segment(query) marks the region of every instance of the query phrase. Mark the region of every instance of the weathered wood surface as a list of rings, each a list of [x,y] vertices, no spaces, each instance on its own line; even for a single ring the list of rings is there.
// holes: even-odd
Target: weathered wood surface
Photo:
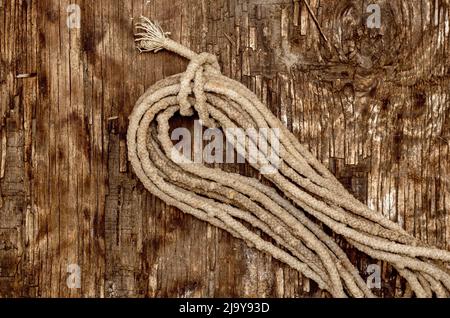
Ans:
[[[345,0],[308,0],[328,41],[324,42],[302,1],[282,0],[116,0],[0,0],[0,296],[99,296],[104,297],[225,296],[296,297],[325,295],[296,272],[224,233],[170,207],[148,194],[135,177],[127,161],[125,141],[128,115],[138,97],[154,82],[164,77],[184,70],[187,62],[169,53],[138,55],[133,45],[133,20],[143,14],[158,21],[177,40],[197,51],[208,51],[218,56],[224,74],[244,83],[260,97],[270,108],[340,179],[359,198],[401,224],[411,233],[441,248],[450,248],[450,87],[449,2],[441,0]],[[397,296],[402,286],[390,268],[381,263],[383,270],[383,288],[377,293],[383,296]],[[382,29],[368,29],[366,8],[369,3],[378,3],[382,10]],[[69,264],[79,264],[81,271],[81,288],[69,288],[66,282]],[[67,27],[68,7],[73,2],[81,7],[81,29]],[[363,273],[370,260],[352,251],[351,256]],[[30,74],[23,79],[17,74]]]

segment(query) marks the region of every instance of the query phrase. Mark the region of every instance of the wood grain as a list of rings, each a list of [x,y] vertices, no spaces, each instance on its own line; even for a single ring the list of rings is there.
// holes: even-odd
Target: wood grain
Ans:
[[[187,62],[168,52],[138,55],[133,42],[133,21],[142,14],[156,20],[178,41],[198,52],[207,51],[217,55],[224,74],[243,83],[257,94],[282,121],[358,198],[400,224],[417,237],[441,248],[450,249],[450,87],[449,2],[441,0],[308,0],[328,41],[324,41],[303,1],[279,0],[95,0],[0,0],[0,296],[5,297],[289,297],[328,296],[295,271],[214,228],[166,205],[146,191],[133,174],[127,161],[126,142],[127,117],[139,96],[155,81],[184,70]],[[377,295],[388,297],[397,296],[405,285],[390,267],[380,263],[383,269],[383,284]],[[382,29],[368,29],[366,8],[369,3],[379,3],[382,15]],[[68,4],[78,4],[81,9],[81,29],[67,28]],[[79,264],[81,271],[81,288],[68,288],[69,264]],[[354,250],[346,249],[364,276],[366,268],[372,261]],[[250,174],[249,167],[231,167],[224,168]]]

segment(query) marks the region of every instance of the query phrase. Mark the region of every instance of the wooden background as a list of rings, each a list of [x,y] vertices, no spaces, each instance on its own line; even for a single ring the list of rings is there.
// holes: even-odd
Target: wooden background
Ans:
[[[256,93],[270,108],[338,177],[360,199],[402,225],[411,233],[436,246],[450,249],[450,85],[449,2],[441,0],[308,0],[328,41],[324,41],[302,1],[280,0],[0,0],[0,296],[31,297],[57,297],[166,297],[229,296],[290,297],[327,296],[295,271],[222,232],[167,206],[147,193],[131,171],[126,154],[127,117],[139,96],[154,82],[164,77],[184,70],[187,62],[169,53],[138,55],[133,42],[133,19],[144,15],[159,21],[172,38],[199,52],[206,51],[217,54],[224,74],[243,83]],[[382,263],[383,285],[378,295],[389,297],[400,295],[402,286],[392,269]],[[366,8],[372,2],[381,6],[382,29],[368,29]],[[81,29],[68,29],[67,8],[73,2],[81,7]],[[66,283],[69,264],[79,264],[81,271],[81,288],[70,289]],[[371,261],[349,250],[362,273]]]

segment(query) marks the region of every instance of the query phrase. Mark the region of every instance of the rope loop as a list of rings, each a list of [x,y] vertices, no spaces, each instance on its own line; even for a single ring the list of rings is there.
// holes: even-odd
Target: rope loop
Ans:
[[[431,246],[415,238],[398,224],[372,210],[349,193],[330,171],[307,149],[253,93],[240,83],[220,74],[220,68],[216,57],[208,53],[198,54],[167,37],[167,33],[144,17],[143,22],[136,24],[139,31],[136,41],[140,52],[156,51],[163,49],[176,53],[190,61],[185,72],[163,79],[152,86],[140,97],[130,115],[127,136],[128,157],[135,173],[146,189],[166,203],[226,231],[235,237],[283,262],[315,282],[334,297],[376,297],[360,271],[369,272],[369,268],[356,267],[336,239],[344,241],[372,258],[387,262],[403,277],[408,287],[403,295],[410,298],[413,292],[417,297],[448,297],[450,293],[450,251]],[[224,130],[227,143],[234,146],[237,153],[245,159],[249,165],[261,173],[259,178],[246,176],[190,159],[190,153],[180,161],[181,152],[174,146],[169,121],[178,111],[184,116],[192,115],[195,108],[203,124],[211,128],[217,126]],[[274,145],[281,163],[270,173],[263,173],[260,164],[251,159],[262,157],[265,162],[271,162],[264,145]],[[267,128],[279,132],[275,141],[267,133]],[[376,264],[372,264],[372,279],[380,274]],[[254,134],[259,129],[260,135]]]

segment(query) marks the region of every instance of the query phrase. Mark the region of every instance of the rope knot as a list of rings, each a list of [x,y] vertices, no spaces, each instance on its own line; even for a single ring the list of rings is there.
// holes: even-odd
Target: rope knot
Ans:
[[[141,52],[157,52],[162,49],[166,49],[185,57],[190,60],[190,62],[180,81],[181,86],[177,98],[180,108],[181,115],[190,117],[193,113],[191,104],[188,98],[191,93],[194,93],[195,101],[194,107],[198,113],[202,125],[212,128],[216,127],[215,121],[209,116],[206,103],[207,99],[204,90],[205,81],[204,78],[204,73],[216,74],[220,74],[220,67],[215,55],[206,52],[197,54],[167,37],[168,33],[163,31],[159,24],[155,23],[144,17],[141,17],[141,22],[136,24],[136,29],[143,31],[136,34],[137,49]],[[193,80],[193,87],[190,86]]]
[[[192,58],[186,70],[183,74],[180,81],[180,89],[177,97],[180,107],[180,112],[182,116],[188,116],[192,115],[192,106],[187,97],[193,92],[195,99],[195,103],[193,106],[198,113],[202,125],[212,128],[217,127],[214,121],[210,116],[206,104],[207,100],[204,89],[205,81],[204,76],[205,73],[218,74],[220,73],[220,68],[216,56],[206,52],[203,52]],[[191,83],[193,80],[193,85],[191,88]]]

